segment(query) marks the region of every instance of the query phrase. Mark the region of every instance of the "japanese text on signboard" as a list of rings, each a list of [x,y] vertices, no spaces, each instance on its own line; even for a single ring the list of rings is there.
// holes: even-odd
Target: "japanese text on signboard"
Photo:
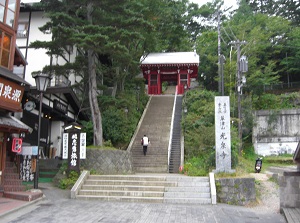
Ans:
[[[227,169],[231,169],[231,148],[230,125],[230,110],[229,97],[225,96],[221,96],[219,97],[215,97],[215,130],[216,152],[216,169],[219,170],[226,171]]]
[[[24,88],[24,87],[17,84],[8,80],[4,79],[0,77],[0,96],[1,106],[7,107],[13,110],[19,110],[20,108],[20,104],[23,96]]]

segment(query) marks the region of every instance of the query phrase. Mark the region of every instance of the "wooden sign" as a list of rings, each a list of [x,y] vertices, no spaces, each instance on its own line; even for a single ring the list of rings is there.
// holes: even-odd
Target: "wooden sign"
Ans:
[[[22,86],[16,83],[10,81],[1,77],[0,78],[0,108],[6,109],[7,110],[16,112],[22,110],[21,105],[21,103],[24,91],[24,86]]]

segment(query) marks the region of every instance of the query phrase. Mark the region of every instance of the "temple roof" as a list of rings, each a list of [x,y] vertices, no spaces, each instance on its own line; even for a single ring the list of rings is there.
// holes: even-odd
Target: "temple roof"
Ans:
[[[173,52],[171,53],[151,53],[147,55],[142,56],[140,60],[141,64],[141,65],[160,64],[195,64],[199,65],[200,60],[199,55],[195,52]]]

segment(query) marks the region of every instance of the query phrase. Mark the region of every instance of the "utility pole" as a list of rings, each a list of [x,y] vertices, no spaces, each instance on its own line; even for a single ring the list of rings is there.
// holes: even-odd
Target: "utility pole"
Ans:
[[[219,8],[217,13],[218,27],[218,78],[219,76],[218,85],[218,92],[221,93],[222,91],[222,85],[221,68],[221,41],[220,24],[220,12]],[[223,94],[222,95],[223,97]]]
[[[224,67],[225,57],[222,53],[222,55],[220,55],[220,66],[221,68],[220,67],[221,73],[221,95],[224,96]]]
[[[232,41],[228,44],[234,45],[237,49],[237,80],[236,82],[237,88],[238,112],[238,134],[240,143],[239,148],[239,155],[241,155],[242,143],[242,130],[241,111],[241,92],[242,85],[243,85],[241,76],[240,51],[240,46],[247,43],[244,41],[235,40],[237,41]]]

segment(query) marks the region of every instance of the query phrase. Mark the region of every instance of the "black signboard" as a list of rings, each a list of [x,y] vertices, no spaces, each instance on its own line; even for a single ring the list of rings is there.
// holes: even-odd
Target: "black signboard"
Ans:
[[[68,106],[55,99],[53,102],[54,103],[53,106],[54,109],[64,114],[67,114],[68,110]]]

